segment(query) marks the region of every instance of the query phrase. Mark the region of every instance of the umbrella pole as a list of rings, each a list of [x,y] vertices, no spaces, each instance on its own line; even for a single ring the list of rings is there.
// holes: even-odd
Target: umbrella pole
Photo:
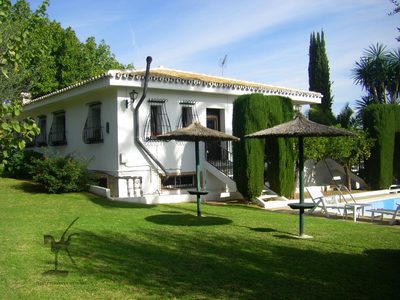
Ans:
[[[303,204],[304,202],[304,164],[303,155],[304,157],[303,150],[303,137],[299,137],[299,169],[300,174],[299,179],[300,180],[299,185],[299,193],[300,203]],[[304,209],[300,209],[300,236],[302,236],[305,234],[304,225]]]
[[[299,138],[299,193],[300,205],[304,204],[304,161],[303,156],[304,158],[303,149],[303,138],[301,135]],[[298,238],[312,238],[312,237],[305,234],[305,221],[304,208],[300,208],[299,215],[299,224],[300,230]]]
[[[200,190],[200,172],[199,153],[199,141],[198,137],[195,137],[195,147],[196,165],[196,188],[199,193]],[[201,196],[198,192],[197,197],[197,216],[200,217],[201,215]]]

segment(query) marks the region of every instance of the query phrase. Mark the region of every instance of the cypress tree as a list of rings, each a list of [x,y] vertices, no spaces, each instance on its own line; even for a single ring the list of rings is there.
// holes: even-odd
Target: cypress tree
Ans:
[[[394,104],[384,105],[374,104],[369,106],[365,111],[363,122],[364,126],[364,130],[368,131],[371,137],[376,139],[374,147],[371,148],[371,157],[365,161],[366,181],[370,184],[372,189],[388,189],[392,183],[393,175],[393,159],[395,151],[395,132],[400,130],[400,110]]]
[[[268,163],[267,176],[271,189],[280,195],[288,197],[291,196],[294,183],[294,138],[274,138],[272,139],[266,139],[266,162]],[[290,98],[286,98],[278,96],[268,96],[266,104],[267,105],[267,109],[273,117],[269,118],[267,128],[275,126],[293,119],[294,112],[293,109],[293,104]]]
[[[260,195],[264,184],[263,180],[264,164],[264,139],[247,139],[243,136],[266,128],[266,119],[265,117],[267,113],[264,96],[261,94],[252,94],[250,95],[243,95],[239,97],[234,101],[233,114],[233,135],[240,138],[240,142],[233,142],[233,151],[234,163],[233,168],[235,181],[238,189],[246,201],[248,201]]]
[[[293,139],[276,138],[267,140],[263,139],[250,139],[244,138],[245,135],[274,126],[293,119],[293,105],[291,99],[278,96],[265,96],[260,94],[242,95],[235,100],[233,110],[233,135],[241,138],[240,142],[234,142],[233,146],[234,164],[234,177],[239,191],[246,200],[250,200],[260,195],[264,184],[264,171],[265,157],[268,164],[268,170],[267,172],[270,188],[280,195],[289,196],[293,188],[294,166],[294,162]]]
[[[310,37],[309,58],[309,66],[308,70],[309,74],[309,90],[321,93],[323,96],[321,104],[312,105],[309,114],[309,119],[319,123],[322,123],[328,125],[332,125],[336,122],[332,110],[333,97],[331,95],[331,87],[330,76],[329,63],[325,48],[324,32],[322,30],[321,34],[313,32]]]

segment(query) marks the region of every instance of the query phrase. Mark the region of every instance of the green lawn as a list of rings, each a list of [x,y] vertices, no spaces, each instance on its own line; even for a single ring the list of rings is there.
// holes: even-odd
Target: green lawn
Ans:
[[[21,181],[0,177],[0,294],[2,299],[344,299],[390,299],[398,293],[399,279],[397,264],[400,260],[400,228],[324,218],[306,217],[306,233],[315,237],[311,240],[300,240],[292,237],[299,232],[299,216],[262,210],[254,207],[241,205],[202,205],[203,218],[196,218],[196,204],[144,205],[113,202],[87,193],[76,193],[57,195],[47,194],[29,182]],[[46,276],[41,274],[55,268],[54,256],[49,245],[44,246],[44,235],[51,235],[58,241],[65,230],[76,217],[80,217],[69,230],[66,236],[75,233],[68,248],[76,266],[71,261],[65,249],[60,249],[58,269],[69,272],[67,276]]]

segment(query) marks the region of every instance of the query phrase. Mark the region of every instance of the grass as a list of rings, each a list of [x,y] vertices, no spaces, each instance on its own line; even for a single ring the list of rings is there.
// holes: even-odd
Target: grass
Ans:
[[[400,259],[400,228],[394,227],[322,218],[306,217],[306,233],[315,237],[311,240],[300,240],[292,237],[298,233],[298,216],[263,210],[250,206],[238,205],[202,205],[203,218],[196,218],[196,204],[146,205],[112,202],[87,193],[76,193],[56,195],[46,193],[29,182],[0,177],[0,294],[3,299],[283,299],[387,299],[398,293],[399,278],[397,264]],[[44,245],[43,235],[52,235],[57,242],[65,230],[76,217],[80,217],[69,230],[67,234],[80,233],[72,237],[68,249],[76,265],[72,263],[64,249],[60,249],[58,269],[70,272],[65,276],[43,276],[44,272],[54,269],[54,256],[49,245]]]

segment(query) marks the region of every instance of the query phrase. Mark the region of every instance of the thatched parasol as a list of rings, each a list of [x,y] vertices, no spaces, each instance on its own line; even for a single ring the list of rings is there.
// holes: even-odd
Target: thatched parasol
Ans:
[[[302,114],[299,111],[295,119],[270,128],[253,133],[245,136],[247,138],[273,138],[282,137],[286,138],[297,137],[324,137],[347,136],[356,136],[356,134],[349,131],[328,126],[316,123],[309,120]]]
[[[303,150],[303,137],[326,137],[349,136],[357,136],[357,134],[348,131],[316,123],[309,120],[302,114],[299,111],[295,119],[273,127],[268,129],[262,130],[245,136],[245,138],[275,138],[282,137],[284,138],[299,137],[299,164],[300,174],[299,183],[300,203],[289,205],[294,209],[300,209],[300,238],[312,238],[304,234],[304,209],[310,208],[310,204],[304,203],[304,173]]]
[[[199,152],[199,141],[231,141],[229,140],[239,141],[240,139],[231,135],[207,128],[203,126],[198,122],[195,122],[187,127],[183,128],[167,133],[155,137],[160,140],[168,140],[191,141],[195,141],[196,168],[196,191],[189,191],[190,195],[191,194],[197,195],[197,215],[201,217],[201,203],[200,196],[208,194],[208,191],[200,191],[200,175]]]
[[[231,135],[202,126],[199,122],[195,122],[190,125],[186,127],[167,133],[157,136],[157,139],[164,140],[169,140],[174,139],[172,140],[189,141],[196,141],[196,137],[200,141],[227,141],[232,140],[239,141],[240,139]]]

